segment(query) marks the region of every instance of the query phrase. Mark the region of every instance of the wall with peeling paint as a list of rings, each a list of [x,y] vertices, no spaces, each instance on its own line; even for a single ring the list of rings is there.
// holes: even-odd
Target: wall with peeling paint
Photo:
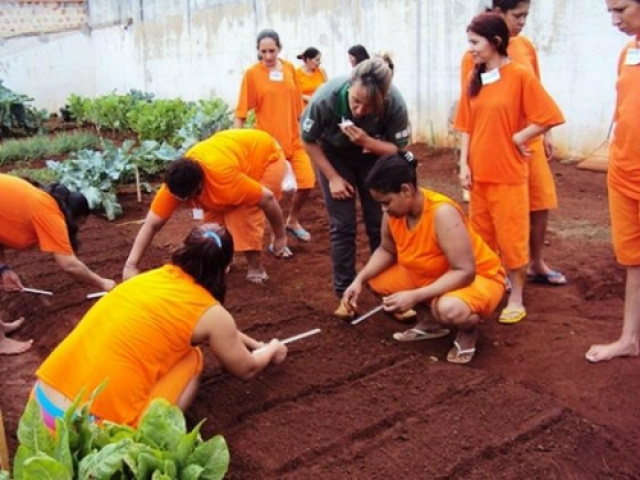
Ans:
[[[276,28],[283,43],[282,57],[296,63],[295,56],[311,44],[323,52],[323,65],[330,76],[347,74],[349,70],[346,51],[351,44],[362,43],[372,52],[390,51],[397,67],[394,81],[407,99],[416,140],[442,144],[447,142],[447,120],[452,106],[459,94],[459,62],[466,45],[465,26],[478,9],[478,0],[252,0],[89,0],[89,28],[78,32],[5,40],[0,47],[0,76],[9,87],[34,96],[39,107],[57,109],[69,94],[98,95],[114,91],[125,92],[132,88],[153,92],[159,97],[179,97],[192,99],[221,96],[234,106],[243,70],[255,60],[255,35],[264,27]],[[555,130],[556,142],[564,154],[583,156],[593,150],[605,139],[612,113],[617,55],[627,38],[612,27],[603,2],[536,0],[525,33],[538,47],[544,83],[564,111],[568,124]]]

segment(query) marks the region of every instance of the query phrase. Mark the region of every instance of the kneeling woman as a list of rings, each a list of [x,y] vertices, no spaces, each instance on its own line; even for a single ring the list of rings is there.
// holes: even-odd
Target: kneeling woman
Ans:
[[[481,318],[490,317],[504,295],[505,272],[498,257],[473,230],[458,205],[446,196],[417,186],[416,161],[410,153],[400,153],[380,157],[368,175],[367,184],[374,199],[381,204],[383,212],[381,244],[344,294],[343,302],[355,311],[363,285],[367,282],[376,293],[382,296],[385,310],[391,312],[404,312],[412,308],[430,306],[433,319],[422,314],[416,327],[394,335],[395,340],[408,341],[442,337],[449,332],[441,326],[457,327],[457,336],[446,358],[451,363],[468,363],[474,357],[478,323]]]
[[[206,224],[191,230],[182,247],[173,253],[171,263],[132,278],[117,287],[98,302],[35,372],[38,378],[34,391],[46,423],[51,427],[55,427],[55,417],[60,416],[82,389],[91,392],[106,380],[106,386],[93,403],[90,413],[97,418],[134,426],[154,398],[165,398],[185,411],[195,398],[203,365],[202,351],[193,345],[206,342],[223,367],[236,376],[249,379],[272,363],[278,364],[285,360],[287,349],[280,341],[274,339],[263,349],[252,354],[252,350],[264,345],[239,331],[232,316],[222,305],[225,294],[225,275],[233,256],[233,241],[231,236],[218,224]]]

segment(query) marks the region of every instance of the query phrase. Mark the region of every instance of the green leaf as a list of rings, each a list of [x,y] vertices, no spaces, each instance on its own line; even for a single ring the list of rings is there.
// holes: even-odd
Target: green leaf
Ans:
[[[164,399],[153,400],[141,419],[138,429],[139,435],[138,440],[149,445],[173,451],[175,450],[180,440],[186,432],[186,424],[183,413],[180,409]]]
[[[73,460],[69,444],[69,432],[64,420],[60,418],[56,418],[55,422],[56,428],[55,443],[54,445],[53,458],[66,467],[70,475],[73,476],[74,470]]]
[[[43,454],[34,457],[26,461],[23,468],[23,480],[74,480],[72,475],[64,464]]]
[[[28,402],[19,423],[17,434],[20,444],[35,452],[43,452],[49,455],[53,454],[54,444],[53,436],[42,420],[41,410],[35,399],[31,398]]]
[[[199,445],[187,459],[187,464],[197,464],[205,468],[200,478],[203,480],[219,480],[223,478],[228,469],[230,459],[229,452],[225,439],[220,434]]]
[[[19,445],[17,449],[13,464],[13,475],[15,480],[23,480],[23,468],[24,464],[27,460],[35,455],[34,451],[23,445]]]
[[[204,418],[191,432],[183,436],[179,441],[176,450],[176,458],[180,466],[185,465],[187,458],[194,450],[199,433],[201,427],[205,421]]]
[[[138,455],[137,464],[138,469],[137,472],[136,479],[148,479],[150,475],[162,465],[162,461],[156,457],[154,453],[148,452],[143,452]]]
[[[172,480],[172,477],[162,473],[158,470],[155,470],[151,478],[151,480]]]
[[[125,456],[134,443],[131,439],[124,439],[118,442],[110,444],[99,451],[91,453],[80,461],[78,474],[79,478],[84,479],[108,480],[114,475],[122,469]]]
[[[11,480],[10,478],[10,474],[6,471],[2,470],[0,470],[0,480]]]
[[[180,476],[181,480],[200,480],[201,476],[204,471],[204,467],[196,464],[191,464],[182,469]]]

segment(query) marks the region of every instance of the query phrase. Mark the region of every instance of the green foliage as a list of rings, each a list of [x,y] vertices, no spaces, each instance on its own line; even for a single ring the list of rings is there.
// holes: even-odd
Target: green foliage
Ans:
[[[127,121],[131,128],[138,136],[142,140],[154,140],[159,142],[165,141],[173,145],[177,145],[179,140],[176,134],[186,121],[190,113],[189,105],[180,99],[174,99],[170,100],[156,100],[152,102],[139,102],[127,113]]]
[[[100,209],[104,211],[108,219],[112,220],[122,214],[122,209],[117,200],[117,186],[122,183],[132,178],[136,167],[139,169],[141,177],[149,176],[163,169],[167,162],[175,159],[179,152],[167,145],[152,141],[143,142],[139,147],[134,147],[135,142],[130,140],[125,141],[121,147],[116,147],[113,142],[106,140],[102,143],[104,151],[82,150],[73,155],[70,159],[63,162],[47,161],[47,167],[57,175],[60,181],[71,190],[81,192],[87,199],[91,209]]]
[[[35,168],[37,169],[25,168],[14,169],[6,173],[14,176],[34,181],[43,184],[47,184],[59,181],[60,180],[60,176],[58,172],[45,167],[46,168]]]
[[[186,122],[178,131],[177,136],[180,140],[183,149],[187,149],[194,144],[209,137],[219,131],[231,128],[233,122],[232,113],[227,104],[220,97],[209,101],[201,100],[191,108],[190,116]]]
[[[30,135],[42,130],[42,122],[48,118],[48,113],[44,110],[39,110],[26,104],[34,99],[25,95],[16,93],[2,85],[2,80],[0,80],[0,138],[22,135]]]
[[[5,165],[10,163],[23,162],[42,159],[48,157],[66,154],[84,149],[97,148],[100,146],[100,138],[95,134],[88,132],[73,132],[71,133],[61,133],[54,136],[46,136],[40,135],[23,139],[8,140],[0,144],[0,165]]]
[[[20,422],[18,433],[20,444],[14,460],[13,476],[15,480],[131,479],[221,480],[228,470],[230,457],[227,445],[223,437],[218,435],[206,441],[202,439],[199,433],[202,422],[188,433],[183,415],[179,408],[162,399],[153,400],[142,418],[138,429],[105,421],[98,427],[91,421],[89,412],[92,400],[78,408],[82,392],[65,414],[64,419],[56,419],[56,439],[45,426],[40,413],[40,408],[34,399],[29,400]],[[0,471],[0,480],[10,480],[8,472]]]

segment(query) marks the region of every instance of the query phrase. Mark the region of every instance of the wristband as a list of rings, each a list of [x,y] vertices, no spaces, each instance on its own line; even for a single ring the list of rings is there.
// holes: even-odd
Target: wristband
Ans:
[[[11,266],[7,264],[5,264],[0,266],[0,275],[7,271],[12,270]]]

